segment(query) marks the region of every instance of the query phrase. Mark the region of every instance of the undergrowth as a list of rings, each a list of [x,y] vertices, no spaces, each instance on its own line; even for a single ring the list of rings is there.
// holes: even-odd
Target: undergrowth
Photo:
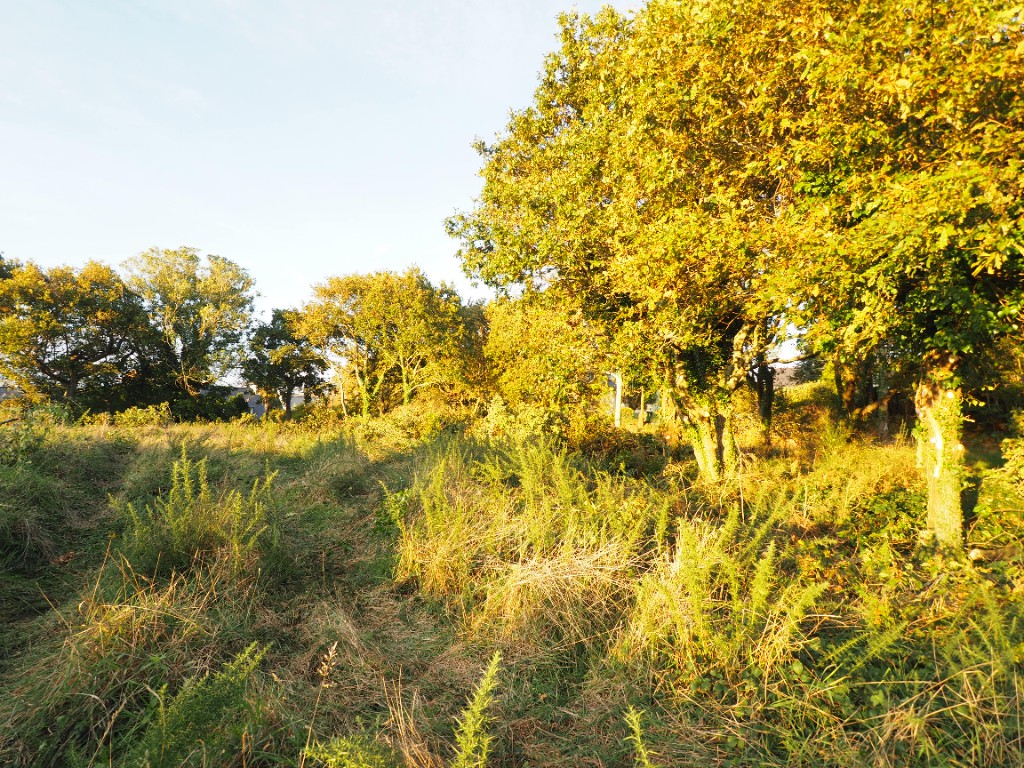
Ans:
[[[5,581],[0,673],[0,763],[13,766],[204,765],[376,768],[465,768],[568,765],[651,766],[998,766],[1023,764],[1024,575],[1019,534],[1022,500],[1011,436],[1002,469],[985,470],[969,525],[970,561],[934,551],[921,541],[925,502],[911,447],[903,437],[883,442],[829,421],[832,404],[818,386],[788,396],[772,449],[748,447],[739,477],[715,488],[696,484],[687,458],[653,451],[648,439],[594,431],[573,450],[541,430],[497,430],[493,419],[460,436],[459,416],[407,409],[386,419],[352,423],[325,412],[305,423],[190,425],[103,423],[75,425],[45,414],[0,430],[0,543]]]

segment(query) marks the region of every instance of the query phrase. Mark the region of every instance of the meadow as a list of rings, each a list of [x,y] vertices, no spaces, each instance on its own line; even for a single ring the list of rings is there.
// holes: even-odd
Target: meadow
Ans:
[[[739,416],[742,471],[731,481],[705,486],[688,450],[668,451],[650,426],[592,427],[583,441],[552,436],[523,414],[493,409],[485,419],[419,400],[377,419],[343,419],[325,409],[292,421],[173,424],[156,408],[71,423],[58,408],[36,409],[0,428],[0,627],[0,764],[16,766],[318,766],[427,768],[485,766],[1002,766],[1023,764],[1024,569],[1019,546],[1024,500],[1021,438],[978,435],[969,443],[972,490],[965,554],[937,550],[922,536],[925,498],[912,439],[899,431],[884,440],[838,419],[835,391],[816,383],[783,390],[775,419],[775,448],[759,449],[753,406]]]

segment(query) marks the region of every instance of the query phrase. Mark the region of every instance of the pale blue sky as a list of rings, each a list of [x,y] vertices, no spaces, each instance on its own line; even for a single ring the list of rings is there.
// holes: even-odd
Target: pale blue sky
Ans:
[[[471,294],[443,228],[445,217],[469,206],[480,188],[479,159],[470,146],[475,137],[490,139],[505,126],[510,109],[528,105],[546,52],[556,48],[557,13],[573,8],[590,14],[606,3],[598,0],[335,0],[0,0],[0,252],[47,266],[98,260],[115,266],[147,248],[187,245],[234,260],[252,272],[262,296],[259,307],[296,306],[309,297],[311,285],[332,275],[420,265],[434,281],[447,280]]]

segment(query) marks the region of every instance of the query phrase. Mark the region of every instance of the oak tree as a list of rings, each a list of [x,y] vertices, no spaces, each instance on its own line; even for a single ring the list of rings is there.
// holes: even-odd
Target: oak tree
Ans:
[[[244,337],[249,328],[254,294],[253,282],[246,270],[228,259],[213,255],[202,257],[197,249],[183,247],[176,249],[151,249],[126,262],[126,282],[143,301],[151,323],[163,339],[165,354],[179,388],[193,398],[204,387],[214,383],[240,364],[244,353]]]

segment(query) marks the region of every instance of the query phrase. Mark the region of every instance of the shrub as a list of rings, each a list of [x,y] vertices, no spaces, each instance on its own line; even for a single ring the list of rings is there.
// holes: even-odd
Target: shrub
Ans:
[[[472,433],[475,437],[487,440],[508,441],[515,444],[534,439],[548,439],[565,435],[566,420],[560,412],[535,404],[523,404],[515,408],[508,406],[500,396],[495,396],[488,406],[486,415],[473,426]]]
[[[279,541],[276,523],[270,513],[272,474],[256,482],[247,496],[233,489],[214,496],[209,485],[205,459],[193,463],[183,445],[181,458],[173,464],[170,490],[140,512],[132,502],[119,505],[128,522],[126,534],[128,556],[136,569],[149,573],[166,573],[191,567],[196,562],[208,562],[220,558],[226,559],[235,575],[242,571],[253,555],[272,551]]]
[[[165,402],[157,405],[152,405],[144,407],[134,406],[113,415],[114,424],[119,427],[126,428],[135,428],[148,426],[161,427],[171,426],[175,420],[169,404]]]
[[[305,751],[306,756],[322,763],[328,768],[398,768],[398,759],[393,750],[371,737],[364,735],[335,738],[324,744],[316,744]]]
[[[488,731],[490,720],[488,710],[493,701],[493,692],[497,684],[497,673],[501,658],[500,653],[495,653],[459,721],[459,726],[456,732],[456,754],[450,768],[487,768],[487,760],[492,738]]]
[[[1024,411],[1014,411],[1011,420],[1011,428],[1013,436],[1002,441],[1001,448],[1004,464],[1001,470],[1005,477],[1024,493]]]
[[[674,550],[661,555],[637,583],[635,602],[619,634],[614,653],[626,660],[648,658],[658,667],[673,669],[688,677],[699,677],[711,670],[720,672],[729,684],[739,684],[738,674],[753,668],[768,676],[782,663],[791,662],[804,644],[800,625],[825,588],[821,585],[779,574],[776,543],[767,541],[778,521],[770,518],[759,525],[743,523],[737,507],[721,525],[695,520],[679,520]]]
[[[141,768],[176,768],[189,765],[223,765],[228,758],[241,751],[241,738],[246,726],[245,718],[241,716],[247,708],[245,696],[249,682],[266,651],[252,644],[214,675],[189,679],[173,697],[167,698],[166,687],[160,692],[155,721],[149,726],[139,742],[125,758],[124,764]]]

